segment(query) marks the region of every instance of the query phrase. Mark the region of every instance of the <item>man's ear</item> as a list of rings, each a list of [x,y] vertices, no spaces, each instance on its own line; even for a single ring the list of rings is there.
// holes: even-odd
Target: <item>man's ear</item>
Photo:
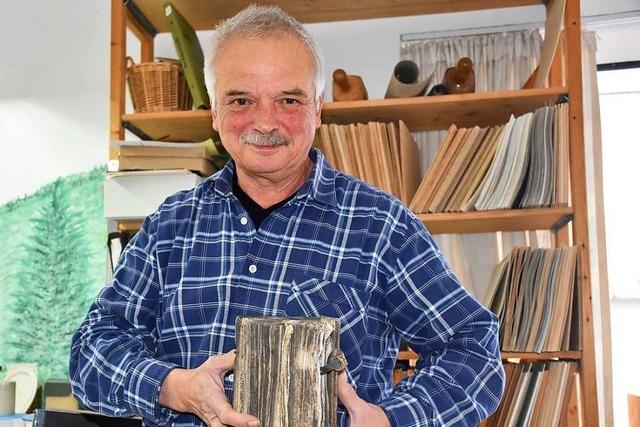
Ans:
[[[218,130],[219,126],[217,113],[214,105],[211,107],[212,123],[212,127],[214,130],[214,131],[218,132]]]
[[[321,125],[321,117],[322,109],[324,102],[324,95],[321,95],[318,100],[317,102],[315,118],[316,120],[316,124],[315,128],[318,129]]]

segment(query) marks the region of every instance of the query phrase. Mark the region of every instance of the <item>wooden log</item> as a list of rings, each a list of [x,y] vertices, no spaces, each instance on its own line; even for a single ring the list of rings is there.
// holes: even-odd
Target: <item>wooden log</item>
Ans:
[[[236,357],[234,373],[234,408],[238,411],[256,416],[261,421],[261,427],[335,427],[337,423],[337,372],[346,366],[346,360],[339,349],[340,320],[331,318],[239,317],[236,321]]]

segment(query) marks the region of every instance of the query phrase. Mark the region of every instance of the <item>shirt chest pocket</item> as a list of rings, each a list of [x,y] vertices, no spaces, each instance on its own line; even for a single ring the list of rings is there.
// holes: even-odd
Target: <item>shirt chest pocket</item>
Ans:
[[[292,282],[291,291],[286,301],[285,311],[288,317],[313,317],[326,316],[340,319],[340,347],[349,362],[349,370],[353,370],[361,364],[361,348],[367,336],[367,326],[366,311],[370,295],[363,291],[334,282],[326,281],[312,278],[301,282]]]

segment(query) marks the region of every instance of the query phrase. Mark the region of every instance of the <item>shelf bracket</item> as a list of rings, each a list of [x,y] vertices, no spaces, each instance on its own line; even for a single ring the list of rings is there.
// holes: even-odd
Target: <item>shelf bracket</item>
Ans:
[[[123,120],[122,123],[123,127],[127,130],[131,132],[142,140],[152,140],[154,139],[139,128],[131,123],[131,122]]]
[[[557,233],[560,229],[567,225],[569,222],[573,220],[573,214],[566,214],[561,217],[551,226],[551,230],[553,233]]]
[[[123,0],[124,4],[137,21],[138,21],[153,38],[158,34],[158,30],[154,26],[135,3],[133,0]]]

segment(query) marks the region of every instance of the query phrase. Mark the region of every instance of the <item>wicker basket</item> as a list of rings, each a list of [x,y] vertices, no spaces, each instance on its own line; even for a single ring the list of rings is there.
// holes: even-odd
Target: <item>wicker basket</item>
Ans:
[[[127,79],[135,112],[140,113],[176,111],[181,110],[190,110],[192,106],[192,98],[180,64],[176,61],[158,60],[151,62],[136,64],[131,57],[127,57]]]

